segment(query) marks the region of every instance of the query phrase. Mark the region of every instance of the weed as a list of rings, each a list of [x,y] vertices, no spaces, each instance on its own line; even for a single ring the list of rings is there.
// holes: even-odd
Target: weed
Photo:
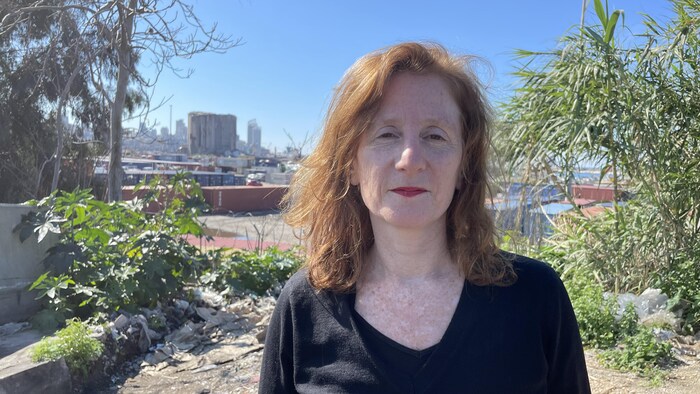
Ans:
[[[96,339],[90,337],[90,330],[86,325],[77,320],[71,320],[66,327],[58,331],[54,337],[43,338],[33,349],[31,357],[33,362],[38,362],[58,359],[62,357],[64,358],[72,374],[80,373],[84,377],[85,377],[91,364],[102,354],[104,347],[102,343]]]
[[[617,306],[616,299],[604,297],[603,287],[596,282],[594,278],[582,271],[574,274],[565,284],[569,293],[579,326],[581,336],[584,346],[590,346],[598,348],[607,348],[613,346],[617,339],[617,324],[615,320],[615,313]]]
[[[217,290],[231,294],[260,296],[275,293],[294,272],[300,267],[302,260],[297,251],[281,251],[276,248],[272,247],[260,252],[239,250],[233,251],[229,257],[221,262],[221,264],[202,275],[201,282]]]
[[[618,347],[604,351],[601,355],[601,357],[605,365],[615,369],[626,371],[636,372],[645,377],[659,379],[662,373],[661,367],[672,359],[671,352],[672,346],[667,342],[657,339],[651,328],[641,326],[634,335],[624,337],[621,343]]]

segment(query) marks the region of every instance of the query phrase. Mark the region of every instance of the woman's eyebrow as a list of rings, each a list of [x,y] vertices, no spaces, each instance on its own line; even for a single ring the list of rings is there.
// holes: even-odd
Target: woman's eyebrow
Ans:
[[[422,125],[436,125],[459,126],[460,122],[459,118],[456,123],[449,120],[447,116],[435,116],[437,117],[432,117],[421,120]],[[375,117],[370,123],[371,126],[377,126],[378,124],[393,125],[398,124],[402,124],[403,122],[400,117],[394,116],[388,116],[384,117]]]

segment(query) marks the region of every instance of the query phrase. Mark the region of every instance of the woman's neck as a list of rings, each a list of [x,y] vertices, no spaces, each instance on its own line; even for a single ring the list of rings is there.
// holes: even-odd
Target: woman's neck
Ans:
[[[420,230],[388,228],[377,225],[374,229],[374,244],[367,255],[367,279],[380,279],[400,282],[420,280],[432,280],[459,275],[459,268],[453,263],[448,248],[446,230],[445,226],[437,226]]]

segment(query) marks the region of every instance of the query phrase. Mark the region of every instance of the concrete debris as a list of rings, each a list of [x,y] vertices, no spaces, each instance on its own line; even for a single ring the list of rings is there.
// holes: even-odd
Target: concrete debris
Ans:
[[[152,341],[158,341],[158,340],[162,339],[163,336],[157,332],[149,328],[147,328],[146,331],[148,338]]]
[[[625,309],[629,303],[633,305],[637,314],[641,324],[649,326],[665,326],[672,327],[676,332],[680,330],[681,319],[675,313],[670,311],[668,307],[668,303],[669,297],[658,289],[648,288],[638,296],[630,293],[623,293],[616,296],[618,307],[616,317],[617,320],[621,319]],[[612,293],[605,293],[606,298],[614,296]]]
[[[126,328],[130,321],[128,317],[123,314],[120,314],[117,318],[117,319],[112,322],[111,325],[114,329],[121,331],[125,328]]]
[[[652,331],[657,339],[661,340],[662,341],[668,341],[673,338],[677,336],[677,334],[671,330],[667,330],[658,328],[653,328]]]
[[[677,318],[675,314],[669,311],[664,309],[660,309],[648,315],[641,319],[641,324],[648,326],[652,326],[672,327],[676,331],[680,330],[681,323],[681,319]]]
[[[204,325],[204,323],[195,323],[188,321],[184,326],[165,337],[166,343],[172,344],[180,351],[187,351],[196,347],[205,338],[201,333],[201,329]]]
[[[258,332],[256,335],[256,338],[260,344],[264,344],[271,316],[271,314],[265,314],[261,319],[256,325],[256,328]]]
[[[146,355],[144,360],[146,364],[154,365],[158,364],[170,358],[177,352],[177,348],[171,343],[159,346],[152,352]]]
[[[179,299],[174,299],[173,301],[173,305],[178,309],[182,311],[183,311],[187,310],[190,304],[187,301]]]
[[[223,296],[218,293],[208,289],[197,288],[193,291],[195,300],[203,302],[203,303],[212,307],[220,307],[225,304],[225,300]]]
[[[97,325],[95,326],[91,326],[91,331],[90,337],[98,340],[102,342],[104,342],[105,341],[107,337],[107,333],[102,325]]]
[[[670,340],[673,346],[673,352],[678,355],[685,356],[696,357],[700,357],[700,342],[695,337],[691,336],[685,336],[677,335],[670,338]]]
[[[239,315],[245,315],[253,313],[256,310],[254,300],[247,298],[245,298],[234,303],[228,306],[227,309],[230,312],[235,313]]]
[[[142,370],[152,373],[174,366],[178,371],[204,372],[214,369],[219,365],[230,362],[248,353],[261,350],[275,301],[271,296],[255,300],[247,298],[223,306],[223,299],[216,293],[203,289],[195,289],[195,302],[175,299],[170,307],[164,308],[169,318],[181,316],[186,320],[180,327],[161,338],[157,338],[158,333],[148,326],[148,322],[165,320],[164,314],[159,310],[143,310],[145,316],[137,315],[132,317],[129,326],[134,329],[126,329],[127,333],[138,341],[141,350],[145,344],[140,342],[142,337],[154,341],[163,340],[163,344],[150,346],[150,352],[145,356],[141,365]],[[215,347],[217,352],[209,351]]]
[[[217,315],[217,310],[212,308],[204,307],[196,307],[195,310],[198,316],[202,318],[206,322],[211,325],[217,326],[225,321],[225,318],[222,316],[223,312]],[[234,318],[238,319],[237,318],[234,314]]]
[[[7,356],[0,358],[0,393],[51,393],[68,394],[73,392],[72,384],[69,370],[64,359],[60,358],[57,360],[35,363],[31,361],[31,346],[28,346]]]
[[[640,320],[643,320],[649,316],[661,310],[666,310],[667,304],[669,297],[665,294],[662,293],[660,289],[648,288],[639,295],[637,295],[630,293],[625,293],[617,295],[618,310],[616,318],[620,319],[625,309],[628,304],[633,304],[636,312]],[[610,293],[605,293],[606,298],[614,295]]]
[[[8,336],[24,330],[30,328],[30,324],[27,322],[22,322],[18,323],[14,322],[10,322],[2,325],[0,325],[0,336]]]

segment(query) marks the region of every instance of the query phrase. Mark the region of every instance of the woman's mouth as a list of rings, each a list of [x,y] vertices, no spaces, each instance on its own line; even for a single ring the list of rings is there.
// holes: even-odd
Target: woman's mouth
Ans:
[[[423,193],[427,192],[427,190],[422,188],[412,187],[398,187],[400,188],[391,189],[390,191],[398,194],[405,197],[413,197]]]

